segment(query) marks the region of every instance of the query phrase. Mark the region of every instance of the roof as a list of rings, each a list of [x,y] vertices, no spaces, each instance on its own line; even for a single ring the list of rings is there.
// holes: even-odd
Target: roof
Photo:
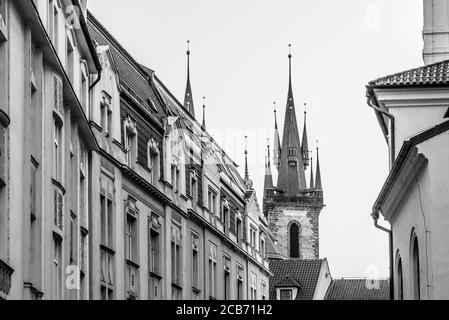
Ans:
[[[297,287],[299,290],[302,286],[298,283],[298,281],[291,276],[289,275],[287,275],[277,283],[273,285],[278,288],[295,287]]]
[[[326,295],[325,300],[390,300],[390,289],[388,280],[380,280],[358,279],[335,279],[331,284]]]
[[[296,283],[301,287],[298,293],[297,300],[313,300],[318,282],[321,270],[324,260],[282,260],[276,261],[272,260],[270,263],[270,269],[274,275],[270,279],[270,300],[276,300],[276,287],[286,287],[282,285],[276,286],[279,284],[284,284],[286,277],[294,279]]]
[[[404,86],[427,85],[436,85],[449,84],[449,59],[441,62],[435,63],[401,72],[390,75],[374,80],[369,83],[369,86],[385,86],[389,87],[394,86]]]
[[[88,25],[89,31],[93,40],[100,45],[109,45],[111,54],[118,73],[121,89],[155,119],[162,124],[162,119],[165,114],[165,110],[154,89],[150,84],[151,79],[150,68],[143,69],[134,59],[105,28],[89,11],[88,14]]]

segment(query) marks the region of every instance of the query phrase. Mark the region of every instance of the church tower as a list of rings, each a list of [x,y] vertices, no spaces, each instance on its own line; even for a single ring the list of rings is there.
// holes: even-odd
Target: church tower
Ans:
[[[282,141],[280,145],[276,111],[275,112],[274,168],[278,173],[277,186],[273,185],[272,169],[270,158],[266,163],[266,171],[264,189],[263,210],[268,219],[270,231],[274,238],[276,248],[281,255],[288,259],[319,259],[319,216],[324,206],[318,148],[316,158],[316,174],[314,178],[314,166],[309,147],[307,128],[307,111],[304,111],[302,143],[300,139],[296,114],[296,110],[293,93],[292,78],[292,55],[290,50],[289,55],[289,84]],[[307,186],[306,174],[308,170],[310,174],[310,182]]]

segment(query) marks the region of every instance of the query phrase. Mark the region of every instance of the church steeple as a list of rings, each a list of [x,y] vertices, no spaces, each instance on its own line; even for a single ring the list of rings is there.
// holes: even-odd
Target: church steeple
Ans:
[[[191,86],[190,75],[190,53],[191,55],[190,48],[190,41],[187,41],[187,53],[186,51],[187,57],[187,82],[185,94],[184,105],[185,110],[188,112],[195,118],[195,114],[194,107],[192,92]]]
[[[304,166],[304,170],[306,170],[310,163],[308,142],[307,127],[307,105],[305,102],[304,107],[304,125],[302,143],[302,151]]]
[[[273,184],[272,169],[271,171],[270,148],[269,140],[268,138],[267,150],[267,154],[265,164],[265,173],[264,190],[264,194],[266,194],[269,189],[273,189],[274,185]]]
[[[281,189],[287,196],[297,196],[301,194],[301,192],[307,188],[304,167],[303,158],[299,136],[292,86],[292,55],[290,50],[288,58],[289,58],[289,87],[284,126],[279,174],[277,187]]]
[[[273,158],[275,167],[278,172],[280,168],[281,146],[280,137],[278,128],[277,117],[276,102],[274,102],[274,106],[275,126],[275,134],[274,141]]]
[[[322,187],[321,174],[320,167],[319,152],[319,148],[317,145],[317,168],[315,184],[315,189],[323,191]]]

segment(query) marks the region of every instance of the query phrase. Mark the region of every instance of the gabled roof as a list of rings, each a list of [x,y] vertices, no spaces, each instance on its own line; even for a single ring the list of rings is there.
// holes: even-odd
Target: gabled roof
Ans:
[[[270,263],[270,269],[273,273],[273,275],[270,279],[270,300],[276,300],[276,290],[278,283],[283,284],[286,278],[292,278],[300,287],[297,298],[297,300],[313,300],[318,283],[321,270],[324,260],[282,260],[276,261],[272,260]],[[284,285],[279,287],[285,287]]]
[[[388,280],[379,280],[357,279],[338,279],[333,281],[326,295],[325,300],[390,300],[390,289]]]
[[[386,76],[372,81],[369,84],[369,86],[384,86],[388,87],[393,86],[404,86],[427,85],[436,85],[449,84],[449,59],[444,61],[416,68]]]
[[[151,78],[150,68],[144,68],[138,63],[134,59],[91,13],[88,11],[88,25],[89,31],[93,40],[100,45],[109,45],[110,50],[118,73],[120,85],[123,91],[134,100],[149,114],[161,124],[165,114],[165,110],[156,93],[150,84]]]
[[[287,275],[281,280],[277,283],[273,285],[277,288],[295,287],[299,289],[301,289],[302,286],[300,285],[298,281],[291,276],[289,275]]]

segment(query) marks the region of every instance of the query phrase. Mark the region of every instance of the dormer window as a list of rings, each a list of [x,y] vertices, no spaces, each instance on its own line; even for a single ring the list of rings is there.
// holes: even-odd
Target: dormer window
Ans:
[[[128,166],[132,168],[136,162],[137,160],[137,125],[135,121],[128,116],[125,121],[124,124],[124,137],[125,147],[127,154],[127,162]]]
[[[280,292],[280,300],[293,300],[293,289],[281,289]]]

